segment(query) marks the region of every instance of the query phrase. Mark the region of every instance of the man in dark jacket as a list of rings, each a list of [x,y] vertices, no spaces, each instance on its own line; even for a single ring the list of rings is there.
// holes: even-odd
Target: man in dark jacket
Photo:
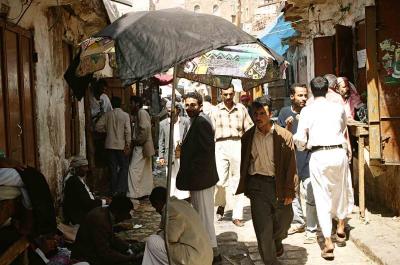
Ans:
[[[252,106],[254,121],[256,125],[245,133],[242,137],[241,174],[240,182],[238,187],[237,194],[243,193],[250,199],[253,224],[257,238],[259,251],[263,261],[267,265],[274,265],[279,264],[276,258],[283,254],[283,248],[282,241],[287,235],[293,215],[291,203],[295,195],[295,183],[297,178],[296,174],[295,151],[291,133],[285,129],[275,124],[271,124],[270,117],[272,116],[271,107],[271,102],[267,96],[256,100]]]
[[[94,208],[100,206],[104,205],[108,202],[104,199],[96,199],[89,189],[85,182],[85,180],[88,170],[88,163],[87,159],[81,156],[74,156],[71,161],[69,173],[67,175],[64,181],[65,183],[64,191],[63,208],[65,223],[80,224],[88,212]]]
[[[215,185],[218,180],[218,174],[216,169],[214,133],[210,121],[201,113],[202,99],[201,95],[196,92],[185,94],[185,105],[186,111],[190,119],[190,126],[188,131],[184,137],[181,148],[181,162],[176,185],[178,189],[190,191],[191,200],[193,207],[197,210],[204,225],[209,235],[216,257],[221,258],[217,253],[217,244],[214,225],[214,195]]]
[[[114,196],[109,207],[97,207],[89,212],[81,224],[77,234],[75,242],[72,248],[72,252],[71,257],[78,260],[88,262],[92,265],[135,265],[141,263],[141,258],[137,256],[130,251],[129,244],[117,238],[114,234],[112,229],[113,225],[120,222],[131,218],[130,213],[133,207],[133,205],[129,198],[119,195],[121,196]]]

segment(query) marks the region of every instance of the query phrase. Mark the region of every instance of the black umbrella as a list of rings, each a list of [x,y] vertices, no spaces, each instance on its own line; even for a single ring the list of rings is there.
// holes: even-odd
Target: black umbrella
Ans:
[[[191,12],[180,8],[174,8],[156,11],[148,11],[128,13],[117,20],[95,35],[97,37],[108,37],[113,39],[115,43],[115,50],[118,68],[118,77],[122,79],[124,85],[128,85],[139,79],[144,79],[169,69],[177,64],[197,56],[205,52],[228,45],[233,45],[256,42],[256,39],[224,19],[216,16]]]

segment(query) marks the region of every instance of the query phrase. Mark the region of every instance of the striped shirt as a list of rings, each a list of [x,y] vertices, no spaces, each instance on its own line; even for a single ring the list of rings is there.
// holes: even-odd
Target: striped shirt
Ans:
[[[239,103],[234,105],[230,111],[223,102],[220,102],[211,113],[211,119],[215,132],[215,140],[222,140],[232,138],[239,138],[249,129],[254,125],[247,110],[245,106]]]

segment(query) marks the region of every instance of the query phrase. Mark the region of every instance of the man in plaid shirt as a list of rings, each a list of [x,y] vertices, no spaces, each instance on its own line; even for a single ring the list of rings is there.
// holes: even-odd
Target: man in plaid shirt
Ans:
[[[217,212],[217,216],[218,220],[222,220],[226,203],[226,195],[233,196],[233,206],[232,220],[235,225],[241,227],[244,225],[243,220],[243,194],[239,195],[234,195],[238,186],[240,178],[241,143],[241,136],[254,125],[245,106],[241,104],[237,104],[233,102],[234,92],[233,87],[221,91],[223,102],[217,105],[211,114],[211,119],[215,132],[215,152],[217,168],[219,179],[215,196],[215,203],[218,207]]]

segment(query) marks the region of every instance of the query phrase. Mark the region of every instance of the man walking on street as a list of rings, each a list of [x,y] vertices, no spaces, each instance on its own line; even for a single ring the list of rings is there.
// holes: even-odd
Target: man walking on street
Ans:
[[[105,142],[105,148],[108,154],[109,165],[111,173],[111,194],[120,193],[125,194],[128,190],[128,165],[129,167],[128,155],[130,150],[131,138],[131,127],[129,114],[125,112],[121,109],[121,98],[117,97],[113,97],[111,102],[113,110],[106,113],[100,118],[95,127],[96,131],[100,132],[104,132],[107,134]]]
[[[272,115],[271,106],[271,100],[267,97],[262,97],[257,99],[252,105],[253,116],[256,126],[247,131],[242,137],[241,161],[240,170],[241,175],[239,185],[236,194],[244,193],[250,200],[253,223],[258,244],[259,251],[264,264],[269,265],[274,265],[279,264],[276,258],[282,255],[284,251],[282,241],[287,235],[293,215],[291,204],[295,194],[296,165],[295,158],[295,150],[291,133],[278,125],[272,124],[270,119]]]
[[[129,167],[129,197],[131,198],[138,199],[150,195],[153,188],[152,161],[152,157],[155,153],[151,131],[151,118],[147,111],[142,108],[143,107],[142,98],[135,96],[131,96],[131,110],[134,117],[133,149],[131,161]]]
[[[307,222],[305,222],[301,205],[300,186],[296,186],[296,198],[294,199],[292,204],[294,216],[291,226],[288,233],[292,234],[304,231],[305,225],[307,227],[305,243],[316,243],[317,217],[315,202],[309,172],[309,161],[311,154],[308,149],[304,151],[296,151],[296,160],[297,172],[302,185],[306,193],[305,200],[306,198],[306,204]],[[291,106],[282,108],[279,114],[278,121],[279,125],[286,128],[294,134],[297,132],[298,120],[301,109],[305,107],[308,93],[307,88],[305,84],[294,84],[291,86],[290,97],[292,102]]]
[[[240,227],[244,225],[243,220],[243,206],[244,200],[243,195],[234,195],[239,183],[240,175],[240,164],[241,136],[254,125],[245,106],[241,104],[237,104],[233,102],[234,92],[233,87],[221,91],[223,102],[217,105],[215,109],[211,114],[211,119],[215,132],[215,154],[219,179],[217,185],[217,190],[215,196],[215,203],[217,207],[217,217],[220,221],[223,217],[226,204],[227,191],[229,196],[233,196],[233,201],[232,220],[235,225]]]
[[[168,118],[160,122],[159,137],[159,162],[162,166],[166,165],[168,161],[169,149],[170,124],[171,120],[171,112],[175,112],[174,118],[173,153],[171,170],[171,174],[170,197],[174,196],[180,199],[186,199],[190,196],[188,191],[182,191],[176,188],[176,179],[180,165],[180,146],[182,142],[184,136],[187,132],[189,128],[190,122],[188,118],[184,117],[180,117],[180,104],[176,102],[174,108],[171,107],[171,103],[169,100],[166,104],[166,108],[168,113]]]
[[[349,171],[346,141],[344,134],[346,127],[347,118],[343,106],[328,101],[325,97],[328,90],[328,80],[323,77],[315,77],[311,82],[311,87],[314,98],[314,103],[304,108],[301,112],[297,132],[294,136],[294,140],[299,150],[307,149],[311,150],[311,156],[309,164],[311,180],[314,193],[319,224],[325,239],[325,246],[322,251],[321,256],[326,259],[334,259],[333,253],[334,247],[331,237],[332,229],[332,218],[337,217],[339,220],[336,232],[336,241],[338,246],[345,246],[345,218],[351,212],[354,202],[351,184],[348,177]]]
[[[214,224],[214,215],[213,211],[214,205],[214,197],[215,185],[218,180],[218,176],[215,159],[215,150],[214,135],[212,127],[209,121],[205,118],[205,114],[201,113],[202,99],[201,95],[196,92],[192,92],[185,95],[185,105],[187,113],[190,118],[190,127],[183,140],[181,148],[181,155],[180,168],[177,177],[176,185],[178,189],[190,191],[191,202],[193,206],[198,212],[208,234],[214,251],[214,261],[221,260],[221,256],[218,253]]]

